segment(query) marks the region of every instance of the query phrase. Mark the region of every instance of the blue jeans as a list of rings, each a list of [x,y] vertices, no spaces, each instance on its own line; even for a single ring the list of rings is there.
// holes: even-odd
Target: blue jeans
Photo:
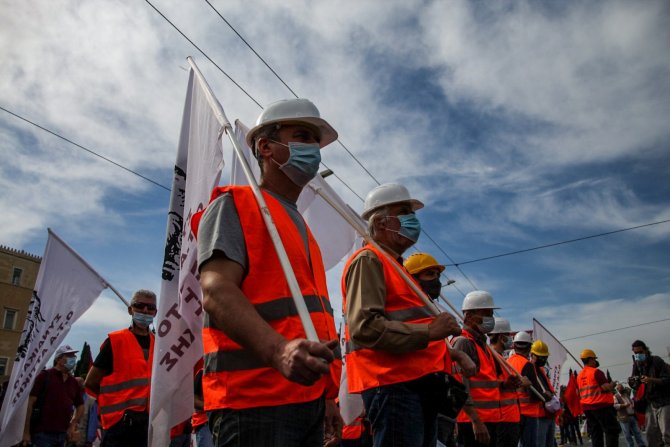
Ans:
[[[634,443],[633,439],[634,437],[636,442],[638,447],[643,447],[647,445],[640,430],[634,415],[630,415],[627,421],[624,422],[620,420],[619,423],[623,431],[628,447],[634,447]]]
[[[62,447],[65,445],[66,437],[66,433],[40,432],[38,432],[31,435],[32,446],[37,447]]]
[[[214,445],[211,432],[208,425],[205,424],[195,429],[196,439],[196,443],[197,447],[213,447]]]
[[[549,418],[538,418],[537,445],[539,447],[553,447],[554,445],[555,422],[553,417]]]
[[[237,410],[229,409],[216,410],[209,413],[209,422],[215,447],[267,446],[300,447],[322,447],[324,440],[324,426],[325,404],[324,398],[320,398],[310,402],[267,407],[260,407]]]
[[[435,447],[437,440],[437,402],[438,396],[421,386],[420,379],[413,381],[378,387],[363,391],[362,396],[367,416],[372,428],[374,447],[392,447],[396,446],[411,447]]]
[[[537,447],[538,433],[538,418],[521,415],[521,432],[520,443],[521,447]]]

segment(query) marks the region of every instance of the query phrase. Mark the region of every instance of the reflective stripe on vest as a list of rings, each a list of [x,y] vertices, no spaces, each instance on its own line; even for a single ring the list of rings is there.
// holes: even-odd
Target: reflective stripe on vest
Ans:
[[[331,366],[331,377],[324,376],[312,386],[306,387],[287,380],[276,370],[265,364],[250,351],[244,349],[220,330],[212,326],[206,316],[203,337],[205,363],[203,378],[203,386],[206,411],[225,408],[240,409],[264,406],[273,406],[311,401],[325,394],[329,398],[336,397],[342,363],[336,360]],[[214,189],[211,201],[223,194],[230,193],[238,212],[248,259],[248,271],[241,284],[241,290],[263,319],[275,330],[288,340],[306,337],[275,249],[250,187],[229,186]],[[319,248],[310,230],[306,226],[309,254],[305,250],[305,243],[295,224],[280,202],[270,194],[263,190],[264,197],[286,251],[318,336],[323,340],[337,339],[333,316],[333,311],[328,298],[325,273]]]
[[[472,342],[476,349],[479,361],[479,371],[473,376],[468,378],[470,389],[470,395],[475,409],[482,422],[499,422],[501,414],[500,411],[500,381],[498,378],[494,359],[491,354],[487,349],[483,348],[476,342],[474,337],[467,329],[463,329],[461,336],[465,337]],[[468,422],[471,420],[462,409],[457,418],[457,422]],[[461,374],[457,374],[457,379],[462,380]]]
[[[500,422],[519,423],[521,418],[520,407],[516,390],[510,390],[500,387]],[[510,376],[503,368],[499,377],[501,384],[505,382]]]
[[[393,353],[356,346],[350,338],[349,327],[345,324],[345,339],[348,387],[351,393],[358,393],[371,388],[414,380],[434,372],[443,372],[452,364],[444,341],[429,342],[427,348],[407,353]],[[419,324],[429,324],[434,318],[421,298],[417,296],[410,287],[395,269],[392,263],[404,270],[396,260],[368,245],[355,252],[346,263],[342,276],[343,311],[346,315],[346,306],[347,286],[345,282],[351,263],[364,251],[370,251],[378,258],[383,270],[386,290],[384,315],[388,320]]]
[[[517,390],[517,394],[519,402],[520,411],[521,415],[537,418],[542,416],[544,412],[543,402],[530,398],[531,389],[522,389]],[[528,359],[518,354],[514,353],[509,357],[508,361],[520,375],[521,374],[526,364],[530,363]]]
[[[580,403],[583,405],[596,405],[607,404],[612,405],[613,399],[613,395],[611,392],[603,390],[601,386],[597,381],[595,376],[599,369],[589,366],[585,366],[580,372],[577,377],[577,381],[580,399]]]
[[[113,372],[102,379],[98,399],[102,425],[103,429],[108,429],[120,421],[125,410],[142,411],[148,411],[151,375],[151,367],[153,359],[154,337],[150,334],[150,352],[148,361],[144,359],[144,353],[135,336],[130,330],[126,329],[108,334],[113,357]]]

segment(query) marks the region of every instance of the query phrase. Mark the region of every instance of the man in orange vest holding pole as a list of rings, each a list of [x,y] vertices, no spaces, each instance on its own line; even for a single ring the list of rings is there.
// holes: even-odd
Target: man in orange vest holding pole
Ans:
[[[345,265],[342,278],[343,304],[345,315],[345,340],[347,347],[347,377],[350,392],[362,395],[367,417],[371,424],[375,446],[398,445],[409,447],[435,446],[437,434],[437,412],[441,397],[440,386],[444,386],[444,374],[451,365],[451,360],[444,340],[446,336],[460,334],[460,329],[454,317],[446,313],[436,315],[410,285],[408,280],[418,289],[419,285],[404,272],[401,255],[419,239],[420,223],[414,213],[424,205],[419,200],[412,198],[404,185],[390,183],[378,186],[367,195],[362,216],[368,223],[368,234],[373,241],[352,255]]]
[[[462,335],[453,339],[452,344],[455,348],[467,354],[475,363],[477,367],[477,372],[474,376],[462,379],[469,391],[470,396],[463,409],[457,417],[459,436],[459,441],[466,447],[477,446],[496,445],[498,423],[501,421],[501,389],[512,390],[517,388],[520,382],[517,376],[509,376],[502,384],[499,378],[503,371],[487,344],[487,334],[495,328],[495,320],[493,316],[494,309],[499,309],[495,304],[491,295],[484,291],[474,291],[467,294],[463,302],[464,324]]]
[[[537,390],[541,389],[534,364],[530,362],[530,352],[532,344],[531,335],[524,331],[516,333],[513,339],[513,343],[514,353],[509,357],[508,361],[522,377],[522,388],[517,389],[520,406],[521,419],[520,430],[520,443],[521,447],[537,447],[538,443],[538,432],[539,420],[544,414],[544,401],[530,391],[531,385]]]
[[[133,296],[127,311],[132,317],[132,324],[130,328],[110,333],[101,346],[100,351],[86,377],[85,384],[86,389],[98,398],[99,412],[104,432],[101,447],[146,447],[148,440],[148,419],[150,388],[154,341],[150,326],[157,311],[155,294],[148,290],[138,290]]]
[[[616,417],[616,412],[613,406],[613,383],[608,382],[606,375],[598,368],[599,364],[595,352],[590,349],[586,349],[581,352],[580,357],[584,365],[577,378],[577,382],[580,398],[580,402],[586,416],[588,429],[594,447],[614,447],[618,446],[620,427]]]
[[[260,190],[285,250],[316,333],[321,342],[308,340],[294,301],[291,288],[259,204],[260,200],[251,187],[219,187],[212,192],[212,200],[199,220],[198,235],[198,260],[204,307],[206,312],[203,339],[205,359],[203,382],[205,409],[209,414],[215,446],[245,445],[322,446],[324,442],[324,419],[327,445],[339,443],[342,423],[334,399],[337,395],[341,364],[336,360],[338,340],[328,295],[321,254],[315,239],[297,209],[296,202],[303,188],[319,172],[320,150],[337,139],[337,132],[320,116],[317,108],[307,99],[291,99],[274,103],[265,108],[247,135],[247,143],[253,150],[261,169]]]
[[[516,389],[500,389],[500,420],[497,427],[496,440],[495,446],[500,447],[517,447],[520,436],[520,423],[521,417],[519,405],[518,396]],[[488,334],[491,346],[496,352],[502,356],[505,351],[512,348],[513,340],[511,333],[511,326],[508,320],[501,318],[495,317],[495,322],[494,329]],[[503,382],[507,381],[510,375],[507,371],[501,370],[499,376],[499,380]]]

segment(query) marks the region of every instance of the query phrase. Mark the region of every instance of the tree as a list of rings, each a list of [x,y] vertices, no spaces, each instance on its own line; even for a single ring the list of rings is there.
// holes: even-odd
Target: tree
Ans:
[[[81,377],[85,379],[88,372],[92,364],[92,356],[90,346],[88,343],[84,342],[84,345],[81,351],[80,359],[78,361],[75,367],[74,374],[75,377]]]

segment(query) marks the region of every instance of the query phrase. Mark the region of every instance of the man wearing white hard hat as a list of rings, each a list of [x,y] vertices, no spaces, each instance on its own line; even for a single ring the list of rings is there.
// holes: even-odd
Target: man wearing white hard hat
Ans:
[[[518,398],[516,388],[509,389],[501,388],[500,393],[500,420],[497,427],[495,447],[517,447],[520,435],[520,414]],[[509,321],[495,316],[495,324],[493,329],[488,335],[492,349],[502,356],[512,348],[513,342],[511,332],[511,326]],[[508,381],[509,375],[504,369],[499,368],[499,380],[502,382]]]
[[[495,323],[493,312],[496,307],[492,296],[486,291],[474,291],[467,294],[464,299],[462,309],[464,317],[464,323],[462,335],[452,340],[452,345],[470,356],[477,366],[477,373],[471,377],[462,379],[469,391],[470,396],[463,409],[459,414],[457,418],[459,432],[459,441],[465,446],[495,445],[498,425],[501,419],[500,407],[501,389],[515,389],[518,385],[518,379],[514,376],[510,376],[501,384],[498,377],[502,374],[502,370],[487,347],[487,339],[486,335],[494,329]]]
[[[303,188],[318,172],[322,148],[337,139],[337,132],[320,116],[317,108],[307,99],[291,99],[274,103],[265,108],[247,135],[247,141],[261,167],[260,188],[285,248],[318,336],[322,343],[307,340],[279,259],[251,188],[246,186],[229,186],[216,188],[197,228],[200,280],[203,292],[203,306],[206,312],[203,339],[205,358],[203,385],[205,404],[216,446],[245,445],[318,446],[324,445],[324,429],[326,445],[338,444],[342,423],[334,400],[338,392],[341,365],[338,359],[338,342],[319,247],[297,208],[296,202]]]
[[[365,246],[352,255],[345,265],[342,278],[343,302],[346,323],[345,328],[347,379],[350,392],[362,394],[367,416],[371,423],[375,446],[396,445],[411,447],[435,446],[437,434],[437,413],[440,395],[437,391],[440,383],[444,384],[444,372],[451,362],[444,338],[460,333],[460,328],[453,317],[445,313],[435,317],[398,272],[402,267],[402,254],[419,239],[420,223],[414,212],[424,207],[422,202],[412,197],[404,186],[399,184],[383,184],[374,189],[367,195],[362,215],[368,222],[368,233],[381,250],[371,244]]]
[[[532,344],[532,340],[529,332],[521,331],[516,334],[513,339],[513,344],[514,352],[507,361],[522,376],[523,386],[519,391],[519,399],[521,416],[520,437],[520,445],[523,447],[536,447],[538,445],[538,434],[540,419],[545,413],[543,401],[530,391],[531,384],[536,390],[540,390],[541,388],[534,364],[530,360],[530,352]]]
[[[63,446],[67,440],[76,440],[77,426],[82,415],[84,407],[83,398],[83,390],[71,374],[76,364],[76,355],[78,351],[67,345],[62,345],[56,350],[52,368],[39,372],[29,396],[22,446],[32,445],[38,447]],[[40,411],[33,412],[34,408]]]

